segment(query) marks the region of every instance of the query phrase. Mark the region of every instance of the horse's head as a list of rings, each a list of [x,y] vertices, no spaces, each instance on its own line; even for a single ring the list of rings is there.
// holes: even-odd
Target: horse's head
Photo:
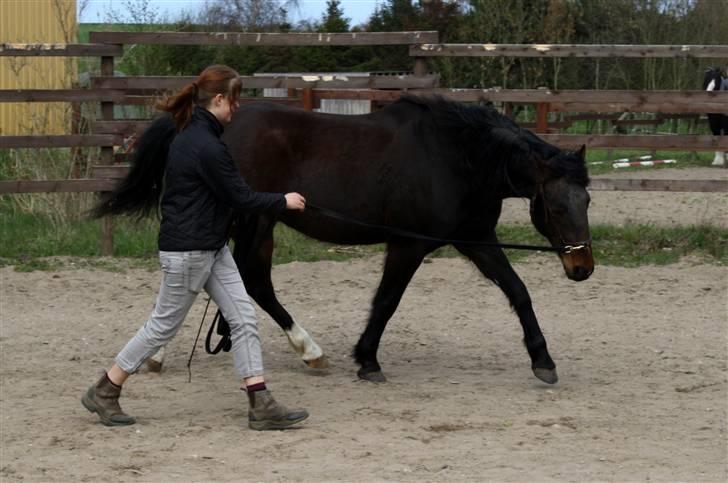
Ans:
[[[722,73],[720,67],[710,67],[704,72],[703,86],[703,90],[714,91],[721,90],[722,77]]]
[[[576,152],[562,152],[547,161],[538,161],[537,187],[531,201],[530,210],[532,222],[538,231],[549,240],[552,246],[562,248],[559,254],[567,276],[572,280],[579,281],[586,280],[594,270],[590,233],[587,214],[590,198],[586,189],[588,178],[584,164],[585,146]]]

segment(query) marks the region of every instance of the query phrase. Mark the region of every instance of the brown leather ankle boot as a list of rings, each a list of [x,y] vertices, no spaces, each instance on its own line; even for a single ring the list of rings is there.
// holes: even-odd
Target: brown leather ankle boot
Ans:
[[[84,394],[81,401],[83,405],[88,411],[97,413],[104,425],[111,426],[115,426],[130,425],[136,422],[135,418],[124,413],[121,408],[118,401],[122,387],[112,384],[105,374],[98,382],[90,387]]]
[[[309,415],[306,410],[290,410],[283,406],[278,404],[268,390],[261,390],[247,393],[250,405],[249,412],[249,428],[256,430],[263,430],[284,429],[292,426],[307,419]]]

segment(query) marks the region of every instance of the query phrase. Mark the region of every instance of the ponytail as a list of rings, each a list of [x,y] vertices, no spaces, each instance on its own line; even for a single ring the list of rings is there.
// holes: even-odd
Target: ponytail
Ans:
[[[157,103],[156,108],[171,114],[178,132],[182,130],[190,121],[195,106],[206,107],[217,94],[221,94],[233,100],[238,98],[241,90],[242,84],[237,72],[228,66],[220,65],[213,65],[208,67],[199,75],[195,81],[185,86],[175,95],[167,98]]]
[[[156,108],[160,110],[168,112],[172,115],[177,131],[181,131],[190,121],[195,104],[196,106],[193,84],[188,84],[176,95],[165,99],[156,104]]]

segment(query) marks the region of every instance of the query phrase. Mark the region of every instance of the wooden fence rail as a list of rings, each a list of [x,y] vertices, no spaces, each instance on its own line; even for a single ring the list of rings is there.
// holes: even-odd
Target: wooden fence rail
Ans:
[[[653,91],[607,90],[602,91],[534,89],[517,90],[495,89],[467,89],[437,88],[419,90],[417,94],[433,94],[462,102],[472,102],[485,101],[529,104],[548,103],[553,106],[588,105],[593,107],[584,111],[571,111],[575,112],[612,112],[613,106],[627,107],[618,112],[632,112],[699,113],[728,111],[728,91]]]
[[[548,142],[564,148],[585,145],[591,148],[601,148],[644,149],[669,151],[710,151],[723,150],[728,151],[728,136],[688,135],[590,135],[568,134],[550,134],[542,133],[538,135]]]
[[[728,181],[724,180],[671,180],[649,179],[626,179],[592,178],[589,189],[595,191],[659,191],[682,192],[728,192]]]
[[[581,44],[456,44],[452,43],[434,44],[419,43],[410,47],[410,56],[419,57],[433,57],[440,56],[455,57],[459,56],[476,57],[547,57],[554,58],[558,57],[613,58],[704,58],[725,59],[728,55],[728,45],[603,45]]]
[[[436,95],[459,102],[505,102],[517,104],[531,104],[548,103],[550,112],[598,112],[602,113],[623,112],[643,112],[676,114],[718,112],[728,112],[728,91],[709,92],[705,91],[640,91],[610,90],[602,91],[533,89],[527,90],[435,88],[433,89],[417,89],[416,95]],[[364,89],[344,91],[320,89],[315,91],[318,99],[366,99],[387,102],[392,102],[401,96],[401,92],[389,91],[373,91]]]
[[[545,139],[559,146],[574,146],[584,144],[591,148],[635,148],[669,150],[728,150],[728,137],[703,135],[607,135],[547,134],[549,126],[557,126],[542,119],[543,126],[535,126]],[[659,104],[658,112],[670,113],[674,110],[700,113],[712,110],[728,110],[728,92],[721,95],[700,91],[660,91],[654,92],[632,91],[602,91],[593,93],[594,111],[610,110],[612,100],[634,99],[635,104],[630,108],[637,109],[640,102],[661,102],[674,96],[674,102]],[[103,120],[92,123],[92,131],[96,137],[70,136],[0,136],[0,148],[78,146],[117,146],[123,143],[123,135],[130,136],[146,125],[143,120],[125,121]],[[544,103],[549,99],[572,100],[589,95],[591,91],[562,91],[532,90],[525,93],[519,90],[463,89],[416,89],[414,95],[429,95],[436,94],[449,99],[521,103],[539,103],[548,110],[555,111],[567,103]],[[121,87],[128,86],[134,87],[147,86],[157,79],[133,78],[126,85],[111,78],[101,78],[101,85],[108,83],[117,89],[110,90],[100,89],[89,90],[87,100],[97,95],[99,100],[114,99],[119,104],[151,104],[156,95],[120,95],[125,92]],[[370,99],[393,101],[401,96],[401,91],[312,89],[310,102],[314,105],[326,98],[347,98]],[[29,98],[52,98],[59,100],[79,100],[83,98],[75,92],[66,99],[61,93],[55,98],[47,90],[41,97],[36,90],[28,93]],[[269,101],[292,105],[301,106],[302,98],[273,99]],[[18,99],[14,91],[0,91],[0,102]],[[717,99],[709,108],[697,109],[703,99]],[[160,78],[163,85],[169,86],[171,82],[179,82],[173,78]],[[654,120],[634,120],[634,123],[656,124]],[[243,98],[242,103],[259,101],[263,98]],[[123,82],[127,78],[117,78]],[[117,135],[111,137],[101,135]]]
[[[90,32],[90,42],[114,44],[219,45],[263,46],[332,46],[375,45],[407,45],[425,43],[437,43],[440,35],[435,31],[422,31],[420,32],[364,32],[342,33],[249,33],[227,32]]]
[[[123,141],[123,136],[110,134],[73,134],[71,135],[32,135],[10,136],[0,136],[0,149],[37,148],[72,147],[90,147],[117,146],[122,145]]]
[[[112,179],[64,179],[60,180],[20,180],[0,181],[0,194],[35,193],[56,193],[79,192],[103,192],[112,191],[118,183],[118,180]]]
[[[28,56],[57,57],[57,56],[68,57],[99,56],[119,56],[123,55],[123,45],[95,44],[67,44],[45,43],[0,43],[0,57],[24,57]]]
[[[439,75],[415,76],[410,75],[382,76],[350,76],[342,74],[317,74],[292,76],[286,75],[275,75],[241,76],[242,87],[248,89],[279,88],[302,88],[375,89],[407,89],[414,88],[419,89],[436,87],[439,82]],[[144,76],[106,77],[96,76],[91,79],[93,89],[153,90],[174,90],[194,81],[197,77],[189,76]]]
[[[350,77],[346,79],[309,79],[300,76],[294,77],[271,76],[267,77],[244,77],[245,87],[254,88],[315,88],[315,99],[356,99],[393,102],[403,94],[398,90],[376,90],[381,89],[418,89],[412,94],[421,95],[436,95],[459,102],[506,102],[514,104],[529,104],[548,103],[550,112],[580,112],[584,113],[639,112],[678,114],[717,112],[728,112],[728,91],[645,91],[611,90],[605,91],[536,89],[530,90],[429,88],[438,81],[436,76],[417,78],[413,76],[389,77]],[[78,102],[91,101],[112,102],[120,104],[138,104],[151,103],[158,95],[153,93],[145,94],[129,94],[129,91],[145,91],[174,89],[192,81],[194,77],[93,77],[94,88],[85,90],[0,90],[0,102]]]
[[[125,90],[111,89],[25,89],[21,90],[9,89],[7,90],[0,90],[0,102],[105,102],[124,103],[126,96]]]

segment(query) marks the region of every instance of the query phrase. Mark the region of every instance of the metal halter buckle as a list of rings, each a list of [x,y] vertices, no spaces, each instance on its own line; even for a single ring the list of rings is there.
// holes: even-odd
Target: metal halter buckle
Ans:
[[[569,254],[573,252],[578,250],[582,250],[587,248],[587,244],[581,244],[579,245],[565,245],[563,248],[563,253],[565,254]]]

